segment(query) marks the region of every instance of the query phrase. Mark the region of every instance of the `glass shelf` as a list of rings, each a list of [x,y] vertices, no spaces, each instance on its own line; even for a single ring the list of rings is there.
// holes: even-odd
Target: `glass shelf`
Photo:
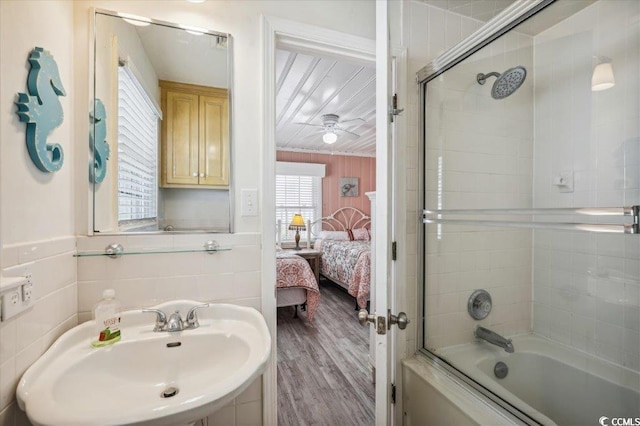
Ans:
[[[124,251],[117,253],[110,253],[95,251],[78,252],[72,256],[74,257],[92,257],[105,256],[115,258],[122,256],[137,255],[159,254],[180,253],[206,253],[213,254],[217,252],[230,251],[233,249],[229,247],[219,247],[215,249],[206,249],[202,248],[196,249],[160,249],[146,250]]]
[[[214,241],[207,241],[202,248],[178,248],[154,249],[148,250],[142,249],[129,251],[125,251],[124,247],[120,244],[116,243],[110,244],[102,251],[88,251],[75,253],[72,257],[89,257],[106,256],[115,259],[121,256],[131,256],[145,254],[156,254],[179,253],[205,253],[212,254],[221,251],[231,251],[231,247],[221,247]]]

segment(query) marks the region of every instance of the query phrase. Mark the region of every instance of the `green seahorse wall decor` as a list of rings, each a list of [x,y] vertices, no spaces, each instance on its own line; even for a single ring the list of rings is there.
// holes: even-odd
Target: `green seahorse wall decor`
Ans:
[[[35,165],[43,172],[56,172],[62,167],[64,159],[63,148],[59,143],[47,143],[48,135],[63,122],[63,109],[58,97],[66,95],[59,73],[57,65],[51,53],[40,47],[36,47],[30,52],[29,61],[31,67],[27,80],[27,93],[18,93],[16,104],[18,108],[17,113],[21,122],[26,122],[26,143],[29,154]]]
[[[106,122],[106,110],[104,104],[100,99],[96,99],[94,109],[95,110],[90,112],[90,122],[93,126],[93,132],[90,132],[89,143],[90,151],[92,154],[93,160],[89,166],[89,178],[91,183],[102,183],[107,173],[107,161],[109,158],[110,148],[106,140],[107,131]]]

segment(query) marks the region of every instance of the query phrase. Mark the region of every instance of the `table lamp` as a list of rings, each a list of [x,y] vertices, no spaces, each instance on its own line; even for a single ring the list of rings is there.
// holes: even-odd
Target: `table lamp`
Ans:
[[[301,247],[299,245],[300,237],[299,230],[306,230],[305,222],[301,214],[294,214],[291,223],[287,229],[296,231],[295,238],[296,243],[295,250],[301,250]]]

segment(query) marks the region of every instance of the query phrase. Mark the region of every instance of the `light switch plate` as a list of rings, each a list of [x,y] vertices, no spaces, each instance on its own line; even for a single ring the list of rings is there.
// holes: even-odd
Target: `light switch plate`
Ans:
[[[241,216],[258,216],[258,189],[241,189]]]

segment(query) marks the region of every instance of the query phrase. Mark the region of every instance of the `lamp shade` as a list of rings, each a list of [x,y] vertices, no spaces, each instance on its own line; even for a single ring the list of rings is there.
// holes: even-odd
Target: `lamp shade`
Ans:
[[[289,230],[305,230],[306,228],[305,222],[301,214],[294,214],[290,225],[289,226]]]
[[[607,62],[603,63],[599,63],[594,69],[592,77],[592,91],[599,91],[609,89],[615,85],[615,81],[611,62]]]

